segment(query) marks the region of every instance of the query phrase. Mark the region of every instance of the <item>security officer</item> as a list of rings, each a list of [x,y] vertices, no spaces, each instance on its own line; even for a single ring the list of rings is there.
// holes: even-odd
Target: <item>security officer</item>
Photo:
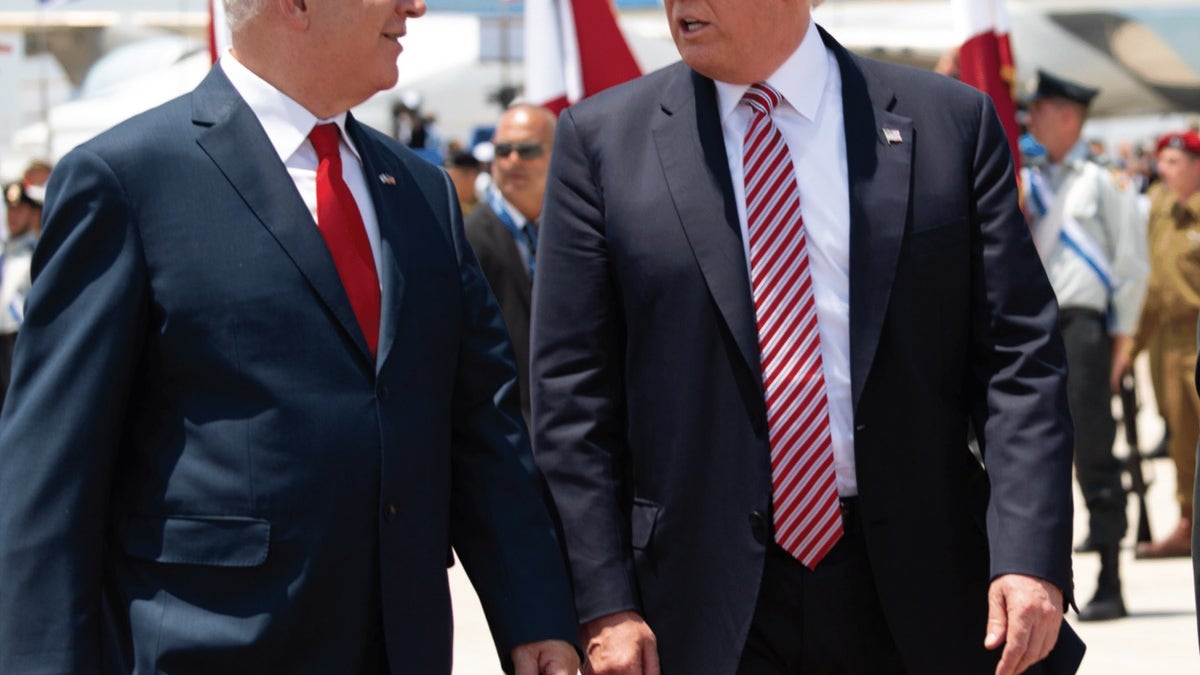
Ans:
[[[1115,422],[1111,410],[1111,397],[1128,365],[1131,344],[1145,291],[1148,268],[1145,233],[1133,196],[1120,190],[1110,171],[1089,160],[1087,144],[1080,140],[1089,105],[1098,91],[1039,70],[1037,88],[1029,99],[1028,129],[1046,151],[1042,161],[1024,172],[1025,201],[1035,241],[1060,305],[1060,324],[1068,357],[1068,399],[1075,426],[1076,473],[1089,513],[1088,547],[1099,552],[1101,565],[1095,597],[1080,610],[1080,620],[1106,620],[1126,616],[1119,572],[1119,543],[1127,531],[1126,498],[1120,462],[1114,457]]]
[[[27,185],[21,181],[4,186],[7,220],[8,238],[0,249],[0,409],[10,380],[13,350],[17,333],[23,319],[24,300],[30,288],[30,263],[39,233],[45,188],[41,185]]]
[[[1181,507],[1181,517],[1176,527],[1162,540],[1137,545],[1137,558],[1188,557],[1191,552],[1193,490],[1197,457],[1197,442],[1200,437],[1200,398],[1195,391],[1193,378],[1196,367],[1196,329],[1200,307],[1200,135],[1193,131],[1163,135],[1157,145],[1158,169],[1163,187],[1154,193],[1148,227],[1151,268],[1149,286],[1135,344],[1135,350],[1155,339],[1162,348],[1158,374],[1162,391],[1159,403],[1171,429],[1169,453],[1175,465],[1177,481],[1177,499]]]

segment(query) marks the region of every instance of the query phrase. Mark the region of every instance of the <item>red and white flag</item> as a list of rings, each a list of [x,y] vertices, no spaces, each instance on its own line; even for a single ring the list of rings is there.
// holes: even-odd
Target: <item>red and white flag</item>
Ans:
[[[1006,132],[1018,169],[1020,157],[1018,142],[1019,135],[1014,94],[1016,72],[1009,37],[1011,22],[1004,0],[951,0],[956,30],[962,40],[958,58],[960,79],[988,94],[991,98]]]
[[[605,89],[641,75],[641,70],[621,32],[610,0],[525,0],[524,24],[525,99],[533,103],[542,105],[557,113],[569,105]]]
[[[209,50],[212,63],[215,64],[221,55],[228,51],[231,43],[231,35],[226,21],[224,4],[223,0],[208,0],[208,6],[210,18],[208,35],[209,41]]]

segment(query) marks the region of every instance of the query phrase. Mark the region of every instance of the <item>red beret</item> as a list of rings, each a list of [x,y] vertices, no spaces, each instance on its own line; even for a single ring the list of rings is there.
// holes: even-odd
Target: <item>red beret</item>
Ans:
[[[1200,134],[1194,131],[1186,131],[1188,132],[1166,134],[1159,139],[1156,146],[1156,153],[1168,147],[1183,150],[1196,155],[1200,155]]]

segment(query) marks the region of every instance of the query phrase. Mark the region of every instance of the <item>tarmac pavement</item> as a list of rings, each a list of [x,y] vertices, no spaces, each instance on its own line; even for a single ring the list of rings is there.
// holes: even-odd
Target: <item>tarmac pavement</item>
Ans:
[[[1087,645],[1087,652],[1078,675],[1200,675],[1200,647],[1198,642],[1193,575],[1190,559],[1135,560],[1133,555],[1138,513],[1135,499],[1129,499],[1129,533],[1124,542],[1121,563],[1124,601],[1130,616],[1118,620],[1103,622],[1080,622],[1074,611],[1068,611],[1067,618]],[[1146,460],[1143,464],[1148,483],[1147,504],[1152,533],[1156,539],[1166,535],[1177,523],[1180,511],[1174,496],[1175,473],[1171,459]],[[1162,421],[1155,408],[1144,359],[1137,364],[1139,399],[1142,403],[1138,418],[1139,443],[1144,453],[1155,447],[1162,435]],[[1073,559],[1077,602],[1081,606],[1093,596],[1099,567],[1098,555],[1092,553],[1076,553]],[[1081,541],[1087,533],[1087,511],[1076,486],[1075,495],[1075,542]],[[1119,425],[1116,454],[1125,455],[1128,451]]]

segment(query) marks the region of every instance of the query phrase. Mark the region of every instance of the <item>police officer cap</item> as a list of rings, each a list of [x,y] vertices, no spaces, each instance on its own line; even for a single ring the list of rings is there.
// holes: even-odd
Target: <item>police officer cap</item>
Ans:
[[[1039,68],[1036,89],[1028,99],[1032,101],[1041,99],[1052,98],[1065,99],[1087,107],[1098,93],[1098,89],[1093,88],[1061,78]]]
[[[1160,152],[1165,148],[1169,147],[1185,151],[1195,155],[1200,156],[1200,135],[1195,131],[1171,133],[1162,136],[1158,141],[1156,147],[1156,152]]]
[[[6,204],[10,206],[16,206],[23,202],[39,208],[43,205],[45,194],[45,190],[43,186],[27,186],[20,182],[13,182],[4,186],[4,196]]]

